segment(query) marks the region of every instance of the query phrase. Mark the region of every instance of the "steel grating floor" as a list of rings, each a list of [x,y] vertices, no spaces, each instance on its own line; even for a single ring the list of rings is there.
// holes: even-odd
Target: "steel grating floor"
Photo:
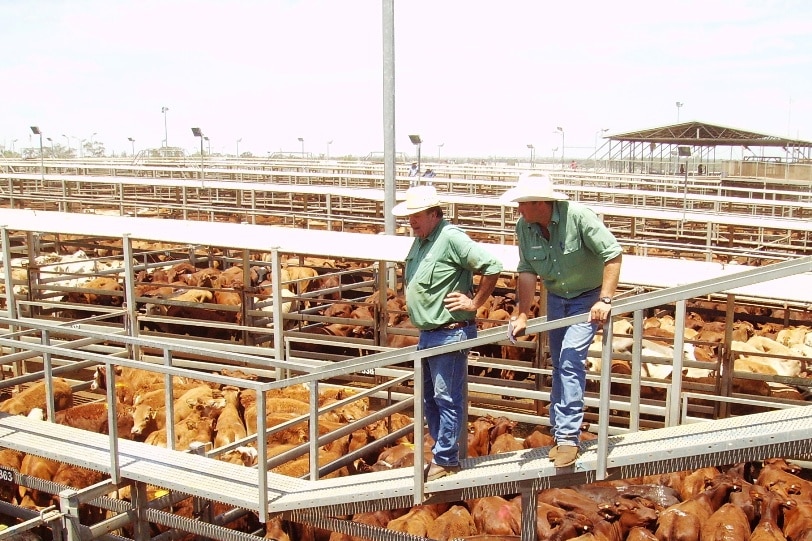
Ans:
[[[610,437],[606,458],[609,478],[624,478],[755,460],[777,456],[807,460],[812,459],[812,405],[720,420]],[[599,450],[597,441],[582,443],[580,457],[574,466],[557,471],[547,457],[547,447],[464,460],[462,472],[424,485],[427,499],[436,501],[498,495],[595,481]],[[253,510],[259,512],[258,470],[190,454],[173,451],[136,442],[119,440],[119,452],[122,477]],[[415,487],[414,469],[405,468],[312,482],[268,472],[268,513],[284,512],[304,520],[318,516],[333,516],[384,508],[412,506]],[[0,445],[33,454],[98,470],[108,470],[110,465],[109,440],[107,436],[17,416],[0,415]]]

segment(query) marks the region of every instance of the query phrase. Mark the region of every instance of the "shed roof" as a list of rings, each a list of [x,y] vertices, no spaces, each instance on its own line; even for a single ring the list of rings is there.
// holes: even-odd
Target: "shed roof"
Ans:
[[[680,123],[613,135],[606,138],[615,141],[638,142],[715,147],[716,146],[795,147],[812,148],[812,142],[781,137],[696,121]]]

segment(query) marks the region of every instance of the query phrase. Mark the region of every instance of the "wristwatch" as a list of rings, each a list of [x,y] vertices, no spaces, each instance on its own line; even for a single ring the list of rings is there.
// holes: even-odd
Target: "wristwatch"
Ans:
[[[612,301],[612,298],[607,296],[608,297],[602,297],[598,300],[600,300],[600,302],[611,305]]]

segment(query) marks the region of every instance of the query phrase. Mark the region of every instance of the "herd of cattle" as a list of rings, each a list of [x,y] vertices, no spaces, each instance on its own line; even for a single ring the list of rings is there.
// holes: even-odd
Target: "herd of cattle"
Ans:
[[[205,260],[205,266],[173,261],[138,272],[135,290],[145,327],[157,332],[225,340],[243,340],[250,334],[255,344],[270,340],[270,334],[256,331],[274,324],[270,314],[272,293],[269,266],[252,264],[247,272],[238,263],[225,268]],[[416,331],[409,322],[402,295],[390,290],[384,307],[378,294],[370,289],[355,289],[345,282],[363,280],[348,270],[363,268],[359,263],[341,262],[341,270],[333,260],[302,260],[298,265],[293,258],[282,266],[283,326],[288,330],[369,341],[381,346],[398,347],[415,344]],[[718,362],[732,352],[736,370],[797,378],[809,373],[807,359],[812,357],[812,337],[806,339],[811,327],[776,323],[754,324],[743,318],[736,318],[732,344],[724,344],[725,318],[705,321],[698,310],[689,313],[684,332],[686,360],[717,364],[687,369],[685,376],[700,379],[718,374]],[[27,260],[12,260],[12,273],[16,297],[31,300],[49,299],[66,307],[60,314],[70,318],[82,305],[120,307],[125,299],[120,258],[89,258],[83,250],[68,255],[46,254],[35,260],[37,284],[33,286]],[[673,357],[674,323],[669,317],[650,318],[645,321],[644,355],[668,358]],[[499,291],[508,292],[491,298],[476,314],[480,329],[504,325],[514,307],[510,278],[501,280]],[[538,353],[526,343],[516,347],[507,343],[483,348],[478,353],[491,357],[530,362]],[[622,318],[615,323],[613,349],[617,353],[629,353],[631,326]],[[644,376],[660,379],[670,378],[669,365],[646,363]],[[593,348],[591,367],[599,372],[599,341]],[[627,362],[613,360],[612,371],[625,374]],[[337,347],[336,353],[357,356],[358,348]],[[772,389],[786,397],[786,386],[770,385]],[[752,384],[762,396],[769,386]],[[706,308],[708,303],[697,302],[694,306]],[[380,333],[381,325],[389,332]],[[773,317],[784,310],[774,310]]]
[[[809,540],[812,535],[812,482],[799,467],[781,458],[760,462],[542,490],[537,501],[537,538],[541,541],[573,539],[615,541]],[[118,426],[119,436],[158,446],[167,446],[165,425],[170,421],[175,426],[174,447],[184,451],[193,441],[223,447],[257,431],[256,395],[241,389],[179,379],[174,382],[174,419],[167,419],[162,375],[125,367],[117,376]],[[341,518],[442,541],[458,538],[517,539],[521,532],[521,496],[508,494],[447,503],[368,512]],[[477,457],[554,444],[545,426],[519,438],[515,422],[503,417],[483,416],[469,423],[468,456]],[[82,488],[104,480],[101,473],[2,448],[0,466],[66,486]],[[54,379],[55,422],[99,433],[107,433],[107,405],[102,401],[74,405],[70,381]],[[279,540],[349,541],[353,537],[275,518],[263,525],[249,512],[229,523],[228,527]],[[406,437],[330,473],[329,476],[362,475],[366,472],[414,466],[414,443]],[[407,416],[395,414],[337,439],[319,450],[320,466],[411,423]],[[340,401],[343,405],[319,418],[319,432],[324,434],[370,414],[367,399],[351,400],[355,390],[336,387],[323,390],[318,397],[321,406]],[[265,414],[271,427],[309,414],[309,389],[297,384],[269,394]],[[44,383],[36,383],[0,402],[0,413],[26,416],[42,421],[46,407]],[[60,503],[53,495],[8,484],[2,486],[3,500],[36,509]],[[308,440],[306,420],[268,436],[269,455],[277,456]],[[258,454],[250,443],[219,456],[219,459],[253,467]],[[308,456],[304,455],[274,468],[283,475],[302,476],[308,473]],[[80,508],[81,520],[88,525],[105,517],[99,508]],[[182,516],[193,517],[195,507],[189,498],[176,504],[171,511]],[[102,388],[106,383],[105,371],[98,369],[94,382]],[[426,457],[430,457],[431,440],[423,440]],[[156,488],[149,492],[151,499],[166,494]],[[130,495],[123,491],[110,496],[126,500]],[[217,503],[217,515],[230,509]],[[156,536],[164,527],[152,524]],[[595,437],[585,432],[583,438]]]

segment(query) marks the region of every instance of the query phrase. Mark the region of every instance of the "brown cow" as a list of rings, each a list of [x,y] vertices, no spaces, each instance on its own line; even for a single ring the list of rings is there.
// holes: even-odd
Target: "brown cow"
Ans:
[[[24,453],[15,449],[0,448],[0,467],[20,471],[22,461],[24,457]],[[18,489],[18,485],[11,481],[0,483],[0,500],[10,503],[15,503]]]
[[[463,539],[477,533],[477,529],[474,523],[474,520],[467,508],[461,505],[454,505],[430,523],[427,532],[427,537],[441,541],[447,541],[453,539]]]
[[[247,436],[247,431],[239,411],[239,389],[235,388],[227,388],[222,390],[226,404],[221,413],[219,414],[215,428],[214,448],[218,448],[240,440]]]
[[[719,475],[712,480],[710,486],[704,491],[687,500],[671,506],[661,513],[655,534],[660,541],[670,541],[674,540],[687,541],[699,541],[701,533],[701,525],[709,519],[712,514],[724,504],[730,492],[738,488],[736,481],[726,475]]]
[[[56,412],[55,417],[56,423],[97,433],[109,434],[109,410],[107,402],[94,402],[78,405]],[[132,439],[133,418],[132,413],[126,405],[119,403],[116,408],[117,420],[117,433],[119,438]]]
[[[106,276],[98,276],[78,286],[82,290],[96,290],[94,291],[75,291],[69,292],[66,296],[66,300],[73,303],[99,305],[106,306],[121,306],[123,303],[123,287],[119,282],[117,278]],[[101,293],[102,291],[110,293]]]
[[[60,466],[59,462],[45,458],[29,454],[23,457],[20,468],[20,473],[26,475],[48,481],[52,480],[54,475]],[[50,505],[51,501],[51,495],[35,489],[29,489],[23,486],[18,486],[18,501],[20,506],[28,508],[41,508]]]
[[[446,504],[435,504],[433,505],[416,505],[408,512],[402,516],[392,520],[387,525],[387,529],[398,531],[421,537],[427,537],[429,529],[438,516],[447,510]]]
[[[7,413],[13,415],[28,415],[32,409],[39,408],[46,412],[46,389],[44,381],[38,381],[0,404],[0,412]],[[55,410],[61,410],[72,406],[73,402],[72,388],[69,382],[63,378],[53,378],[52,385],[52,392],[54,399]]]
[[[469,502],[473,519],[478,533],[497,535],[521,535],[521,509],[519,503],[515,500],[508,500],[499,496],[491,496]]]

